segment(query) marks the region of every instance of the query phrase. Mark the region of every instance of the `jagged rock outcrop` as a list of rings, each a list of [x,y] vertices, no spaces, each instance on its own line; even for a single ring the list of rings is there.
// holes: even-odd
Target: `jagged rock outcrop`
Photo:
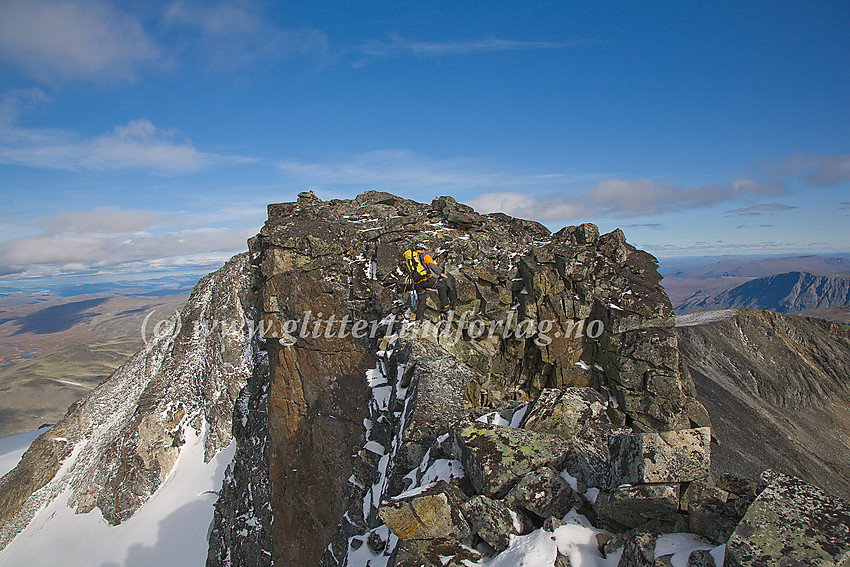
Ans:
[[[251,317],[248,298],[251,279],[245,254],[233,258],[221,270],[202,279],[193,291],[184,309],[159,328],[147,345],[90,394],[73,405],[63,419],[34,442],[17,467],[0,480],[0,547],[5,546],[44,504],[66,489],[72,491],[68,503],[80,513],[98,508],[108,522],[118,524],[130,517],[162,483],[178,458],[188,428],[204,436],[204,456],[207,461],[231,442],[231,421],[234,403],[254,367],[254,352],[245,329]]]
[[[729,473],[756,480],[764,469],[769,468],[804,479],[846,499],[850,499],[850,448],[845,437],[850,425],[850,328],[842,324],[792,315],[753,310],[737,310],[726,313],[724,318],[702,324],[677,327],[678,343],[684,361],[695,383],[699,397],[712,414],[713,424],[712,466],[714,474]]]
[[[715,294],[699,292],[676,306],[676,313],[683,314],[714,310],[734,308],[745,308],[769,310],[779,312],[794,312],[850,305],[850,275],[846,273],[838,274],[819,274],[807,272],[794,271],[754,279],[732,288]]]
[[[466,409],[473,412],[500,407],[511,400],[528,401],[545,388],[590,387],[609,391],[624,416],[624,424],[642,431],[668,430],[707,425],[707,414],[693,396],[693,387],[681,369],[670,302],[660,285],[655,258],[627,244],[620,230],[601,236],[593,224],[566,228],[554,234],[540,224],[499,214],[481,215],[445,196],[426,205],[371,190],[353,200],[322,201],[306,192],[294,203],[270,205],[268,222],[249,247],[260,269],[261,318],[266,328],[278,330],[277,339],[266,341],[270,368],[269,417],[270,442],[269,465],[274,513],[274,561],[314,565],[325,551],[354,495],[348,480],[358,469],[351,457],[362,448],[369,401],[363,383],[363,374],[374,365],[373,355],[381,320],[398,309],[397,254],[415,241],[424,241],[452,278],[451,295],[457,310],[435,341],[473,371],[463,387]],[[366,329],[340,337],[341,319],[372,322]]]

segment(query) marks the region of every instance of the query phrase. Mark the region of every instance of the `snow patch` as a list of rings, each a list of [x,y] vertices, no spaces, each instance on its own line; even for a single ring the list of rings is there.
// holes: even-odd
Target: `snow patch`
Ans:
[[[0,554],[1,567],[68,565],[151,565],[182,567],[186,565],[203,565],[208,553],[207,532],[213,519],[214,505],[226,468],[235,455],[235,442],[223,450],[204,465],[204,432],[197,434],[187,427],[186,442],[172,471],[159,488],[135,514],[118,526],[108,524],[98,509],[85,514],[78,514],[67,504],[72,492],[69,487],[35,515],[28,525]],[[66,459],[67,463],[74,463],[73,455]]]
[[[737,309],[725,309],[719,310],[709,311],[678,316],[675,317],[675,326],[680,327],[695,326],[719,321],[735,317],[738,311]]]
[[[657,539],[654,552],[654,557],[656,558],[666,555],[672,555],[671,560],[673,567],[688,567],[690,554],[694,551],[699,550],[714,550],[717,546],[693,534],[687,533],[673,533],[662,535]],[[717,565],[716,557],[712,554],[715,558],[715,562]],[[719,567],[723,567],[721,562]]]

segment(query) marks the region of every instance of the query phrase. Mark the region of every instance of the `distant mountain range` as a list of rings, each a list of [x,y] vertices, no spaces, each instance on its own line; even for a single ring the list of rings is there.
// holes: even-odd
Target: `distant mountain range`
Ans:
[[[664,278],[663,284],[674,306],[689,300],[698,292],[703,297],[715,295],[745,283],[753,279],[791,272],[804,272],[827,275],[845,273],[850,273],[850,255],[821,256],[817,255],[762,257],[730,257],[670,259],[661,261],[659,270]]]
[[[792,271],[753,279],[729,289],[718,292],[698,292],[676,306],[676,314],[685,314],[713,310],[735,308],[751,308],[782,312],[791,312],[838,307],[850,304],[850,273],[834,274],[820,274],[802,271]]]

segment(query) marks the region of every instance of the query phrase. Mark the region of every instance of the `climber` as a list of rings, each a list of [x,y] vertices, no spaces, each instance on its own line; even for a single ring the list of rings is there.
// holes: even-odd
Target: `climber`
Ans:
[[[445,281],[447,276],[436,264],[433,259],[425,250],[425,246],[421,244],[416,245],[400,254],[400,262],[403,268],[411,279],[417,298],[416,312],[411,321],[421,321],[424,315],[426,300],[427,288],[435,289],[438,293],[441,313],[451,308]]]

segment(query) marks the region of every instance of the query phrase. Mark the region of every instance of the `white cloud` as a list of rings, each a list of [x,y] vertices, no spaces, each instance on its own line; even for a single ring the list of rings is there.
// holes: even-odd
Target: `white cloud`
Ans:
[[[480,212],[503,212],[514,216],[542,221],[561,221],[584,218],[610,216],[623,218],[649,216],[673,211],[711,206],[746,197],[786,194],[787,190],[783,183],[742,178],[728,183],[690,187],[682,187],[649,179],[605,178],[604,174],[548,174],[514,174],[485,159],[457,158],[437,159],[400,149],[387,149],[311,162],[292,160],[280,162],[277,166],[290,178],[303,186],[325,191],[336,185],[353,187],[358,190],[373,189],[434,195],[450,193],[460,199],[473,192],[478,195],[464,201]]]
[[[130,15],[120,12],[107,3],[94,0],[3,0],[0,4],[0,57],[18,67],[26,73],[40,80],[49,82],[73,79],[102,80],[133,79],[141,66],[160,58],[160,50],[148,36],[138,21]]]
[[[503,212],[512,216],[540,221],[550,221],[565,220],[586,217],[595,215],[597,211],[589,209],[584,205],[567,196],[550,196],[539,198],[522,193],[514,192],[504,192],[500,193],[484,193],[475,199],[464,202],[481,213],[496,212]]]
[[[625,180],[621,179],[612,179],[601,182],[580,197],[592,207],[596,207],[604,214],[628,217],[651,215],[676,210],[705,207],[746,195],[781,194],[785,192],[784,186],[778,183],[763,183],[748,179],[741,179],[726,185],[718,184],[684,188],[669,184],[661,184],[648,179]]]
[[[100,207],[92,211],[83,211],[64,213],[38,219],[36,224],[44,228],[48,234],[60,234],[64,233],[109,235],[114,234],[127,234],[146,230],[162,220],[161,215],[148,211],[127,211],[117,207]]]
[[[223,162],[242,162],[250,160],[235,156],[225,156],[199,151],[187,140],[178,140],[176,131],[159,128],[146,119],[137,119],[116,127],[110,132],[88,139],[61,130],[10,128],[0,134],[0,162],[29,166],[69,170],[109,170],[132,169],[168,174],[183,173],[199,170]]]
[[[36,274],[43,275],[60,272],[91,272],[139,263],[152,266],[161,264],[176,265],[196,263],[198,258],[223,251],[230,253],[246,249],[246,240],[256,232],[254,228],[237,229],[214,227],[182,227],[166,226],[182,220],[178,217],[146,211],[129,211],[112,207],[86,211],[70,212],[39,219],[36,224],[44,230],[34,235],[0,242],[0,274]]]
[[[562,221],[592,217],[611,216],[623,218],[655,215],[677,210],[705,207],[748,195],[780,194],[785,191],[784,186],[778,183],[762,183],[747,179],[739,180],[727,185],[712,185],[684,188],[647,179],[607,179],[582,192],[569,192],[565,190],[542,196],[535,196],[520,192],[488,193],[466,202],[481,212],[502,212],[515,216],[544,221]]]

